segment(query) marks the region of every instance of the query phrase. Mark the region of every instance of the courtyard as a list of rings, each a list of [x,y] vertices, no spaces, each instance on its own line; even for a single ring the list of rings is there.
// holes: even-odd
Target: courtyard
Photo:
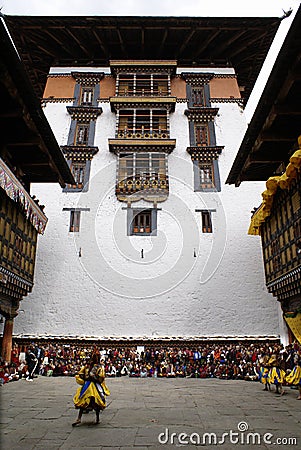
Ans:
[[[156,378],[136,379],[126,377],[109,379],[107,383],[111,391],[111,395],[108,399],[108,408],[102,413],[100,423],[95,425],[95,413],[84,414],[82,423],[73,429],[71,425],[78,414],[73,405],[72,398],[77,387],[75,379],[71,377],[48,378],[39,376],[31,384],[23,380],[9,383],[1,387],[1,446],[2,450],[60,449],[64,450],[79,449],[85,450],[94,449],[169,449],[181,447],[192,448],[198,447],[209,448],[217,445],[224,450],[240,448],[300,448],[301,436],[301,402],[296,400],[298,391],[285,386],[285,395],[280,396],[272,392],[264,392],[261,384],[257,382],[211,379],[160,379]]]

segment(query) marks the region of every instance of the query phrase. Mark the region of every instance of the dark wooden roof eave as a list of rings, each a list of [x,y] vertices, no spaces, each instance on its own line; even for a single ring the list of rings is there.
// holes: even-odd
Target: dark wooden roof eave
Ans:
[[[57,142],[50,126],[43,112],[40,102],[35,93],[22,64],[7,32],[4,24],[0,17],[0,54],[2,67],[5,67],[9,74],[9,76],[17,90],[22,103],[26,109],[26,116],[29,117],[34,125],[36,137],[33,144],[42,152],[46,152],[48,156],[48,171],[45,171],[40,180],[44,182],[53,181],[59,182],[63,186],[67,183],[74,183],[74,180],[64,156]],[[26,118],[24,123],[29,122]],[[28,180],[31,182],[36,180]]]
[[[193,17],[149,17],[95,16],[91,17],[77,16],[65,17],[27,16],[4,16],[7,26],[38,95],[42,96],[50,66],[74,67],[87,65],[97,67],[108,66],[111,59],[165,59],[178,60],[178,67],[228,67],[234,67],[237,73],[239,85],[244,88],[243,98],[247,101],[282,18],[264,18],[237,17],[233,18]]]
[[[299,130],[294,130],[295,134],[287,141],[289,146],[284,146],[284,150],[285,154],[281,155],[281,161],[275,158],[270,161],[260,161],[260,152],[255,150],[269,131],[269,123],[272,115],[276,116],[286,109],[285,113],[288,120],[301,116],[301,105],[299,96],[299,107],[290,110],[289,100],[283,95],[283,91],[294,83],[294,76],[300,83],[301,75],[300,71],[301,49],[301,5],[297,12],[280,51],[252,118],[226,181],[227,184],[236,184],[237,187],[242,181],[252,180],[257,181],[264,180],[273,175],[274,170],[282,162],[287,163],[294,144],[301,132],[301,119]],[[248,171],[246,166],[247,162],[251,157],[254,167]],[[297,78],[292,71],[299,65]],[[256,164],[258,173],[257,177],[255,176]],[[278,139],[274,136],[274,143]],[[260,166],[264,169],[260,172]],[[261,166],[265,163],[265,167]]]

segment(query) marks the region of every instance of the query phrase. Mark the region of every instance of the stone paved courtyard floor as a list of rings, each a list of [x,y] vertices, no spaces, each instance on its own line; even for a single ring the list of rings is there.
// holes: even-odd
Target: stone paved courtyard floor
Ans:
[[[175,449],[179,447],[190,448],[211,448],[217,446],[223,450],[247,449],[286,448],[301,449],[301,401],[296,401],[297,391],[286,387],[286,395],[280,396],[272,392],[263,392],[262,385],[256,382],[230,381],[211,379],[143,379],[121,378],[107,380],[112,393],[108,400],[109,407],[102,413],[100,424],[94,425],[95,413],[84,414],[82,424],[72,429],[71,425],[78,412],[73,408],[72,398],[77,386],[73,378],[55,378],[39,377],[31,383],[21,380],[0,387],[1,403],[1,450],[59,449],[66,450],[81,449],[85,450],[100,449]]]

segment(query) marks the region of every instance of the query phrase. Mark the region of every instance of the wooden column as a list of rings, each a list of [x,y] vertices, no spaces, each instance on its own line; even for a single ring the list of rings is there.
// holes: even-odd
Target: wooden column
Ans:
[[[12,341],[13,326],[14,320],[13,318],[5,318],[5,322],[3,334],[2,345],[2,356],[3,360],[7,362],[11,362]]]

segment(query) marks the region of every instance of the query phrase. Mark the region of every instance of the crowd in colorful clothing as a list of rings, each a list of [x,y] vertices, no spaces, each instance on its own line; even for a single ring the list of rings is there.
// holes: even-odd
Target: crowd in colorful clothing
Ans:
[[[212,343],[208,342],[192,347],[161,345],[150,347],[126,347],[106,348],[98,347],[100,354],[103,359],[106,377],[154,377],[171,378],[178,377],[231,379],[253,381],[261,381],[266,385],[275,384],[277,388],[287,383],[300,385],[301,371],[301,346],[296,343],[284,347],[278,343]],[[35,375],[50,376],[76,376],[85,361],[91,357],[93,350],[93,345],[50,343],[46,344],[31,343],[28,347],[13,344],[11,364],[4,363],[0,367],[0,377],[2,383],[24,378],[30,381]],[[33,354],[35,357],[34,364],[29,365]]]

